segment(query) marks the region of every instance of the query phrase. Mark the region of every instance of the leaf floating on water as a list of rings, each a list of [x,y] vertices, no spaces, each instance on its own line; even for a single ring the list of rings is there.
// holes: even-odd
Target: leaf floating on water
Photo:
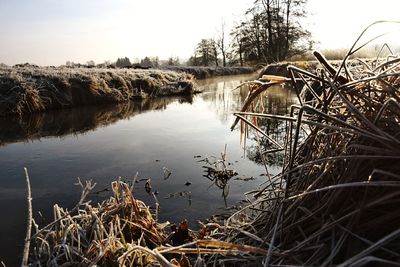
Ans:
[[[184,184],[187,186],[188,186],[192,184],[190,181],[188,181]]]
[[[181,191],[179,192],[171,193],[167,195],[168,196],[164,198],[167,199],[177,197],[182,197],[191,196],[191,191]]]
[[[213,158],[215,162],[216,159],[215,156],[205,156],[204,158],[197,161],[198,162],[204,162],[208,164],[213,164],[211,161]],[[209,159],[212,158],[211,160]]]
[[[147,180],[145,184],[145,189],[147,193],[150,193],[152,189],[151,183],[151,179],[150,178],[148,179]]]
[[[227,161],[226,144],[223,152],[221,152],[221,158],[214,157],[215,159],[212,163],[207,157],[203,160],[208,164],[201,167],[204,169],[205,174],[202,175],[209,179],[215,185],[222,190],[222,195],[226,204],[226,199],[229,193],[229,187],[228,183],[230,179],[239,174],[234,170],[229,168],[232,164]]]
[[[172,173],[167,167],[163,167],[163,170],[164,180],[168,179],[171,175]]]
[[[221,180],[227,181],[231,178],[239,174],[236,171],[228,169],[220,170],[219,170],[216,168],[214,168],[206,166],[202,166],[202,167],[207,170],[204,171],[208,173],[204,176],[212,180],[218,179]]]
[[[237,180],[246,181],[254,180],[256,179],[252,176],[250,177],[238,177],[233,180]]]

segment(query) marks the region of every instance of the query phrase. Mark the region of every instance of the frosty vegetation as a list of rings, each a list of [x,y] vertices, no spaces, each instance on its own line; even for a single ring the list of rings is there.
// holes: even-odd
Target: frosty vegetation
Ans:
[[[25,65],[20,67],[14,67],[0,66],[0,116],[17,115],[55,109],[67,108],[78,106],[109,103],[124,102],[137,98],[192,94],[194,89],[193,76],[185,73],[179,73],[171,71],[151,70],[117,69],[93,68],[66,68],[38,67]]]

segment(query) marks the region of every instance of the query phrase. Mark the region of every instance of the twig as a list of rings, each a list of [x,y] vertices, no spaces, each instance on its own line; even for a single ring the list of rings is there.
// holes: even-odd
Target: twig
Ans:
[[[27,168],[24,168],[26,178],[27,190],[27,194],[28,212],[28,216],[26,232],[25,242],[24,246],[23,257],[21,266],[23,267],[28,266],[29,251],[30,245],[32,222],[33,218],[32,217],[32,201],[31,190],[29,174],[28,173]]]

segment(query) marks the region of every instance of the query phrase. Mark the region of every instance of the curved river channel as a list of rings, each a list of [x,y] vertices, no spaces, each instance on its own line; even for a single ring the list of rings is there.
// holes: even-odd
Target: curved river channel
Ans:
[[[78,176],[82,180],[92,179],[98,184],[90,198],[95,202],[110,196],[110,182],[119,178],[129,181],[138,173],[139,183],[135,184],[135,196],[153,207],[155,199],[144,188],[145,180],[150,179],[160,205],[160,221],[178,222],[187,218],[191,228],[197,228],[197,220],[204,219],[212,215],[228,213],[233,205],[238,205],[244,198],[244,193],[255,189],[266,180],[264,166],[257,162],[255,139],[250,137],[242,143],[239,129],[229,130],[234,119],[233,112],[240,110],[249,90],[245,88],[232,90],[241,83],[255,76],[241,76],[230,76],[197,81],[198,86],[203,92],[192,97],[151,99],[120,105],[89,107],[31,115],[23,118],[0,119],[0,260],[8,266],[16,266],[21,258],[25,234],[27,211],[24,167],[28,168],[31,181],[34,217],[38,224],[42,225],[52,219],[52,206],[56,203],[63,207],[72,208],[79,201],[80,188],[75,185]],[[226,147],[228,165],[239,174],[230,180],[224,190],[204,175],[205,158],[214,159],[219,158]],[[285,114],[296,101],[295,93],[278,86],[269,90],[265,97],[266,110],[270,112]],[[269,172],[277,173],[280,165],[271,161]],[[172,173],[165,178],[165,167]],[[279,125],[272,123],[271,128],[279,129]]]

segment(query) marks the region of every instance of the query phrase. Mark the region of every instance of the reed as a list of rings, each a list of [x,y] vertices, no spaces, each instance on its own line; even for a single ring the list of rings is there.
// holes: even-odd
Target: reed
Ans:
[[[333,265],[348,266],[363,266],[368,264],[399,265],[400,261],[400,189],[400,60],[398,56],[392,55],[384,59],[377,59],[367,62],[360,60],[349,60],[350,56],[367,44],[359,43],[359,38],[336,69],[318,52],[313,53],[321,67],[313,73],[292,66],[288,67],[291,77],[291,84],[298,93],[299,105],[292,106],[290,114],[283,116],[258,112],[260,96],[272,85],[278,83],[289,83],[286,77],[265,76],[260,80],[250,83],[251,91],[243,109],[235,114],[238,118],[233,127],[240,121],[243,129],[254,128],[264,140],[266,135],[260,127],[260,119],[281,120],[287,123],[284,141],[270,140],[261,148],[264,156],[282,151],[284,155],[282,171],[277,176],[271,177],[267,185],[252,192],[254,201],[235,213],[226,220],[223,240],[234,240],[268,249],[267,255],[258,257],[254,263],[270,266],[286,265],[327,266]],[[224,262],[233,258],[214,255],[208,260]],[[298,79],[305,83],[305,87],[298,87]]]

